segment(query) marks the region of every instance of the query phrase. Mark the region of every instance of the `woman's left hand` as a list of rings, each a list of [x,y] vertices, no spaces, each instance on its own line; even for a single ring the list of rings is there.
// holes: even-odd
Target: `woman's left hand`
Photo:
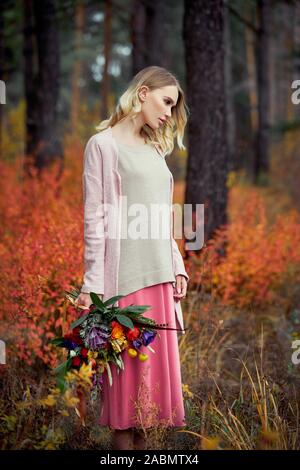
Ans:
[[[176,302],[186,297],[187,289],[187,280],[185,276],[181,275],[177,275],[176,277],[176,281],[175,286],[173,284],[174,290],[174,298]]]

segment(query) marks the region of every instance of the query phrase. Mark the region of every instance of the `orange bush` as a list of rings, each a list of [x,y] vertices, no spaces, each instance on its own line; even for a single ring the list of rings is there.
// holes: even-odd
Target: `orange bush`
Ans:
[[[292,210],[284,214],[277,214],[274,223],[270,224],[267,220],[265,199],[257,191],[252,189],[249,193],[243,208],[228,225],[219,229],[214,237],[201,252],[199,256],[192,256],[188,262],[187,268],[194,282],[201,283],[203,287],[211,292],[225,303],[237,306],[260,305],[276,301],[280,299],[281,288],[285,282],[298,283],[300,278],[300,217],[297,211]],[[232,197],[240,199],[239,188],[234,188]],[[225,246],[226,254],[221,252]]]
[[[2,189],[0,201],[0,211],[2,223],[0,230],[0,255],[2,270],[2,279],[0,285],[1,319],[0,337],[6,342],[8,364],[10,353],[31,365],[37,357],[52,367],[57,364],[56,348],[47,344],[48,340],[60,333],[63,327],[75,318],[76,313],[72,307],[67,305],[64,300],[64,290],[69,290],[71,286],[80,286],[82,281],[83,261],[83,226],[81,181],[82,147],[77,152],[72,148],[72,154],[66,152],[66,169],[60,181],[56,180],[57,169],[55,165],[39,178],[33,170],[32,178],[23,178],[21,161],[10,164],[0,163],[0,174],[2,182]]]
[[[61,358],[57,358],[57,348],[48,344],[48,340],[60,334],[76,316],[75,310],[65,302],[64,291],[81,285],[83,270],[83,217],[81,180],[83,147],[77,142],[67,141],[65,147],[65,168],[60,181],[56,179],[57,170],[55,166],[38,178],[34,170],[31,178],[24,178],[21,159],[13,163],[0,162],[0,174],[2,185],[0,212],[2,223],[0,227],[0,256],[2,276],[0,286],[1,319],[0,337],[7,343],[7,363],[11,355],[32,365],[37,359],[53,368]],[[238,306],[262,305],[279,300],[284,283],[298,284],[300,276],[300,218],[298,212],[291,210],[287,213],[278,213],[271,224],[267,217],[268,210],[265,198],[256,189],[250,188],[241,196],[241,188],[235,187],[230,190],[231,219],[228,225],[219,229],[216,235],[201,252],[199,257],[192,253],[186,265],[191,278],[190,286],[200,282],[206,290],[226,304]],[[243,198],[243,206],[238,204]]]

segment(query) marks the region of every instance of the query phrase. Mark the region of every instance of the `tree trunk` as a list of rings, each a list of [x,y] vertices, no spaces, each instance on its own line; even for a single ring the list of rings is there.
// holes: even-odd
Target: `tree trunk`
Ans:
[[[157,0],[154,2],[151,0],[133,0],[133,6],[131,28],[132,33],[131,37],[132,41],[133,75],[143,68],[151,65],[166,66],[167,58],[167,42],[165,36],[166,26],[167,6],[165,0]]]
[[[26,140],[27,146],[26,153],[32,155],[34,164],[40,172],[57,159],[61,161],[60,172],[62,169],[62,150],[57,131],[57,107],[59,88],[59,48],[58,29],[56,21],[55,0],[45,0],[41,2],[37,0],[24,0],[24,48],[25,70],[25,93],[27,105],[26,126],[27,136]],[[33,54],[36,49],[37,57]],[[35,58],[37,63],[35,72]]]
[[[225,73],[226,95],[227,123],[227,136],[228,150],[229,170],[236,170],[238,167],[236,147],[236,129],[234,108],[233,93],[232,68],[232,61],[233,57],[230,27],[230,18],[227,6],[229,0],[225,0],[224,18],[225,48]]]
[[[28,170],[27,165],[34,164],[34,151],[38,137],[37,127],[38,119],[38,112],[36,88],[37,84],[34,77],[35,73],[34,66],[35,59],[34,48],[34,35],[33,12],[33,0],[25,0],[23,4],[23,46],[24,68],[24,84],[26,108],[26,115],[25,152],[26,156],[24,164],[26,174]]]
[[[226,132],[226,111],[224,57],[224,5],[222,0],[186,0],[184,17],[183,34],[185,47],[186,67],[187,102],[191,112],[188,125],[189,156],[188,157],[185,202],[192,205],[194,213],[197,204],[204,204],[204,241],[212,237],[216,229],[227,222],[226,210],[227,206],[227,190],[226,183],[228,171],[228,156]]]
[[[271,9],[269,0],[258,0],[258,25],[257,48],[257,80],[258,102],[258,124],[256,148],[254,166],[254,180],[257,182],[261,174],[267,174],[269,170],[269,130],[270,126],[269,121],[270,93],[269,59],[270,26],[271,24]]]
[[[71,107],[71,132],[75,134],[77,133],[79,118],[80,90],[80,81],[82,77],[82,61],[80,57],[80,53],[81,49],[83,33],[84,33],[85,15],[85,6],[82,0],[77,0],[75,7],[75,60],[73,68],[72,78]]]
[[[233,2],[227,1],[227,7],[230,13],[230,26],[231,42],[234,53],[232,56],[232,72],[234,79],[232,83],[232,99],[234,107],[234,113],[236,126],[235,154],[235,158],[233,165],[233,170],[246,169],[247,173],[252,175],[253,166],[254,140],[254,129],[253,125],[256,112],[256,88],[255,90],[256,78],[255,57],[253,44],[256,33],[255,26],[255,10],[252,5],[243,4],[243,17],[236,10],[229,5]],[[230,108],[227,107],[227,116],[229,115],[228,127],[230,124]]]

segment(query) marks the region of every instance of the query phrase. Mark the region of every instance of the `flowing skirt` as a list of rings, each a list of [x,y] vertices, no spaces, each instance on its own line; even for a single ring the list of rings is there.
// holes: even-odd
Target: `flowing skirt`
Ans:
[[[124,369],[117,372],[117,368],[113,363],[111,367],[112,377],[113,382],[111,387],[108,380],[107,371],[104,371],[101,395],[100,426],[108,426],[113,429],[150,428],[156,426],[185,426],[185,421],[178,342],[177,330],[158,330],[155,340],[150,345],[155,352],[150,351],[146,346],[142,346],[140,351],[148,355],[148,359],[143,362],[137,357],[131,358],[125,350],[122,354]],[[143,288],[127,295],[119,300],[119,306],[123,308],[131,304],[140,305],[150,305],[151,309],[146,310],[143,315],[153,319],[159,324],[166,324],[170,327],[177,328],[176,322],[175,303],[173,295],[173,286],[171,282],[165,282]]]

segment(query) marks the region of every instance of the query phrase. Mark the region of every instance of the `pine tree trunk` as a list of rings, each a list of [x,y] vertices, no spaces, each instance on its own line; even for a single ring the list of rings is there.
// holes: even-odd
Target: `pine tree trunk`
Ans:
[[[271,14],[270,0],[258,0],[258,26],[257,49],[257,80],[258,102],[258,124],[257,139],[254,166],[254,177],[256,182],[262,173],[268,173],[269,169],[269,130],[270,126],[269,121],[270,93],[269,59],[269,46],[270,36]]]
[[[228,158],[226,128],[226,110],[224,56],[224,4],[222,0],[205,1],[197,0],[185,0],[185,7],[183,33],[185,46],[186,66],[187,100],[191,114],[189,118],[188,131],[189,153],[188,159],[185,203],[193,205],[194,212],[197,204],[205,204],[204,240],[208,240],[221,225],[226,223],[227,193],[226,183],[228,171]]]
[[[27,153],[32,155],[34,164],[40,171],[45,168],[57,159],[61,160],[60,173],[62,169],[62,160],[63,156],[57,128],[57,106],[59,90],[59,44],[58,29],[56,19],[56,11],[55,0],[45,0],[41,2],[37,0],[25,0],[24,5],[25,10],[24,21],[24,51],[25,73],[25,93],[27,105],[26,125],[27,139]],[[33,51],[37,50],[37,58]]]

